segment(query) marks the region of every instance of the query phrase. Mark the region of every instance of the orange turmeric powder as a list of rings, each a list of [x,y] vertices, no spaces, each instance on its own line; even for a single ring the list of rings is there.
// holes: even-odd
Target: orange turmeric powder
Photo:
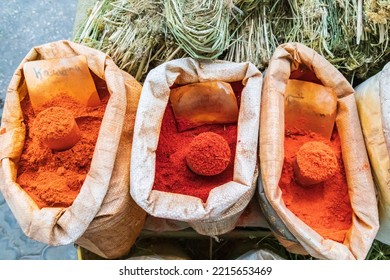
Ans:
[[[60,107],[51,107],[39,113],[35,119],[33,127],[33,132],[36,137],[50,148],[53,150],[59,151],[68,149],[72,147],[79,141],[81,136],[80,131],[72,113],[68,110],[64,108]]]
[[[18,167],[17,183],[22,187],[37,204],[39,208],[48,207],[68,207],[71,205],[78,194],[89,170],[101,123],[108,99],[109,93],[106,91],[100,95],[102,105],[95,107],[85,107],[67,95],[60,95],[45,104],[43,109],[51,108],[59,106],[68,110],[72,113],[75,118],[80,131],[80,139],[70,148],[60,151],[49,148],[39,135],[43,133],[47,135],[53,135],[53,127],[50,127],[50,123],[41,122],[39,127],[34,127],[34,122],[37,116],[34,112],[28,96],[23,99],[21,105],[27,130],[25,142],[24,146]]]
[[[350,228],[352,224],[352,210],[341,152],[340,139],[336,130],[335,130],[330,141],[314,133],[286,134],[284,146],[285,156],[281,177],[279,184],[282,191],[282,196],[286,206],[289,209],[299,218],[324,238],[333,240],[343,243],[346,233]],[[294,175],[294,164],[299,150],[305,143],[315,141],[324,143],[331,148],[336,156],[337,161],[336,170],[332,176],[330,176],[322,182],[309,186],[302,186],[298,181]],[[318,174],[324,173],[323,167],[312,166],[313,170],[317,170]],[[302,161],[306,161],[303,157]]]

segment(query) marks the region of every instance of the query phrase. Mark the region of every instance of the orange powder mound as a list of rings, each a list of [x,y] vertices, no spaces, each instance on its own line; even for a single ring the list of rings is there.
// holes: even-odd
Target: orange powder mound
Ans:
[[[337,172],[338,168],[337,158],[332,148],[322,142],[316,141],[310,141],[301,146],[297,153],[295,163],[293,164],[295,177],[302,186],[306,186],[310,185],[317,184],[333,176]]]
[[[22,173],[17,180],[24,185],[24,189],[29,193],[30,197],[40,205],[40,207],[49,206],[54,206],[52,207],[71,205],[79,192],[80,187],[85,177],[82,175],[77,175],[77,179],[72,176],[75,175],[65,171],[65,169],[60,167],[57,171],[57,173],[50,171],[42,171],[35,173]]]
[[[341,243],[345,240],[345,235],[352,225],[352,209],[348,192],[348,188],[341,153],[340,139],[336,131],[334,132],[330,141],[323,138],[313,133],[296,135],[292,134],[285,135],[285,158],[279,185],[282,191],[282,196],[286,206],[289,209],[300,219],[326,239],[331,239]],[[337,159],[338,167],[333,176],[323,182],[309,186],[304,187],[299,184],[294,175],[294,161],[299,150],[306,142],[317,141],[327,144],[335,153]]]
[[[219,174],[224,171],[227,167],[230,161],[231,154],[229,145],[225,139],[221,136],[213,132],[205,132],[198,135],[191,141],[189,149],[187,153],[186,158],[187,164],[191,170],[197,174],[205,176],[213,176]]]
[[[80,131],[74,118],[72,112],[64,108],[60,107],[51,107],[39,113],[35,119],[33,126],[33,135],[41,140],[45,144],[50,148],[54,150],[65,150],[70,148],[76,144],[81,138]]]
[[[60,138],[67,134],[71,131],[71,125],[74,118],[70,111],[61,107],[52,107],[43,111],[36,117],[35,122],[37,124],[35,128],[36,133],[45,135],[48,138]]]
[[[89,170],[93,155],[101,123],[109,96],[107,93],[101,96],[102,105],[97,107],[86,107],[80,104],[76,101],[65,95],[61,95],[46,103],[42,110],[55,106],[64,108],[72,112],[80,131],[80,139],[72,148],[61,151],[52,150],[45,144],[35,134],[41,132],[43,128],[38,129],[34,132],[33,125],[37,114],[33,110],[28,95],[22,100],[21,105],[27,130],[25,142],[20,161],[19,160],[17,182],[30,196],[37,204],[39,208],[46,207],[67,207],[71,205],[78,194]]]

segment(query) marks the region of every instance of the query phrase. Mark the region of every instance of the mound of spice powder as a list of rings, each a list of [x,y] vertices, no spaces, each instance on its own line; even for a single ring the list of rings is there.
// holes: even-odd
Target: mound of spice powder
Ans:
[[[40,112],[36,117],[33,126],[33,131],[35,136],[39,138],[41,142],[45,144],[53,150],[59,151],[68,149],[72,147],[79,141],[81,136],[80,131],[77,124],[71,111],[61,107],[50,107]]]
[[[296,155],[296,159],[293,165],[295,177],[298,182],[303,186],[309,186],[320,183],[328,179],[333,176],[338,169],[338,161],[333,149],[324,143],[319,141],[310,141],[301,146]]]
[[[161,127],[158,146],[156,153],[156,166],[155,179],[153,189],[166,192],[182,194],[193,196],[201,198],[203,202],[206,202],[210,191],[216,187],[233,180],[234,163],[237,135],[237,124],[232,124],[222,125],[218,124],[208,125],[203,125],[187,131],[179,132],[178,131],[172,107],[169,103],[165,111]],[[231,152],[230,161],[226,169],[220,174],[213,176],[205,176],[199,175],[191,171],[186,162],[186,156],[191,142],[195,137],[204,132],[213,132],[223,137],[227,142]]]
[[[186,161],[189,168],[195,173],[199,175],[208,176],[213,176],[222,173],[226,169],[230,162],[231,157],[230,148],[226,140],[221,136],[213,132],[204,132],[195,137],[190,144],[189,148],[186,155]]]
[[[282,191],[282,196],[286,206],[289,209],[299,218],[314,230],[326,239],[330,239],[343,243],[346,233],[350,228],[352,224],[352,210],[341,152],[340,139],[336,130],[335,130],[330,141],[325,139],[315,133],[285,134],[284,150],[285,155],[281,178],[279,184]],[[325,143],[332,148],[337,158],[338,167],[333,176],[323,182],[309,186],[301,186],[295,178],[294,173],[294,161],[299,150],[306,142],[317,141]]]
[[[30,196],[37,204],[39,208],[46,207],[67,207],[71,205],[78,194],[89,170],[101,123],[109,96],[106,91],[100,95],[102,105],[97,107],[86,107],[80,104],[67,95],[59,95],[44,105],[42,109],[54,107],[61,107],[70,111],[75,118],[81,134],[80,140],[71,148],[61,151],[51,150],[36,134],[46,128],[33,129],[34,120],[39,112],[35,113],[27,96],[22,100],[21,105],[27,130],[25,142],[20,161],[19,160],[17,182]],[[50,131],[50,126],[45,129]]]

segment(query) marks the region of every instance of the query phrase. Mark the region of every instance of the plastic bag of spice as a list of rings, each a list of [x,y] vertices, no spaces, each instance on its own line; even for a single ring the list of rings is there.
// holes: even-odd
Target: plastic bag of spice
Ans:
[[[232,63],[223,61],[209,62],[199,62],[189,58],[184,58],[165,63],[150,71],[145,81],[141,95],[135,123],[131,162],[130,192],[133,198],[144,210],[154,217],[186,222],[200,234],[209,235],[219,235],[234,229],[238,219],[254,195],[257,176],[257,155],[262,75],[258,69],[250,63]],[[206,83],[212,88],[216,86],[214,82],[224,82],[223,88],[228,89],[225,96],[230,99],[233,94],[239,107],[238,119],[234,122],[223,123],[224,117],[214,118],[217,114],[211,110],[219,110],[220,106],[210,106],[209,102],[221,102],[221,106],[225,106],[221,96],[226,93],[219,90],[208,90],[202,93],[195,91],[176,91],[187,86],[198,86],[197,83]],[[205,174],[220,164],[211,164],[215,159],[214,154],[204,161],[206,169],[202,176],[193,172],[186,161],[188,155],[192,156],[191,167],[195,166],[210,148],[215,148],[214,151],[229,151],[228,164],[223,172],[215,175]],[[205,102],[204,108],[180,115],[189,126],[182,126],[179,130],[170,98],[171,94],[181,94],[186,99],[174,98],[174,106],[179,105],[182,109],[185,104],[175,103],[177,101],[190,102],[189,110],[202,107],[196,102]],[[207,111],[206,117],[197,118],[200,111]],[[209,94],[218,94],[218,98],[203,98]],[[219,159],[226,159],[226,154],[222,153]],[[223,116],[229,115],[224,111]],[[229,107],[233,104],[229,100]],[[205,88],[203,84],[199,89]]]
[[[374,181],[378,192],[378,206],[380,222],[380,227],[376,239],[386,244],[390,244],[390,191],[389,187],[390,177],[390,161],[389,150],[390,137],[388,133],[390,126],[390,120],[388,110],[388,100],[390,97],[390,62],[383,69],[383,70],[360,84],[355,89],[357,106],[363,133],[372,169]]]
[[[35,47],[30,51],[16,70],[8,88],[1,125],[0,146],[1,163],[0,174],[0,189],[23,231],[30,238],[54,246],[75,243],[104,258],[116,258],[127,253],[131,248],[142,228],[146,214],[132,199],[129,194],[129,168],[133,127],[141,86],[134,78],[122,71],[102,52],[68,41],[58,41]],[[64,59],[80,55],[85,56],[102,104],[95,107],[88,107],[81,105],[65,93],[57,95],[44,104],[45,111],[35,113],[31,104],[23,72],[23,65],[30,61],[47,60],[60,58]],[[44,132],[58,134],[60,129],[52,130],[58,126],[61,130],[67,115],[54,115],[65,110],[78,125],[80,137],[72,147],[65,150],[54,150],[38,137]],[[50,76],[66,77],[66,70],[52,72]],[[45,121],[37,121],[38,115]],[[43,112],[48,112],[48,116],[40,115]]]
[[[259,191],[260,203],[273,232],[282,244],[292,253],[309,254],[316,258],[325,259],[365,259],[379,228],[376,195],[358,116],[353,89],[341,73],[326,60],[313,50],[299,43],[286,43],[276,49],[265,75],[262,97],[262,111],[260,125],[260,152],[261,182],[259,179]],[[337,96],[337,106],[335,126],[332,136],[327,139],[310,131],[285,131],[285,100],[287,84],[290,79],[312,82],[335,91]],[[295,165],[303,154],[309,156],[311,151],[317,152],[314,158],[321,159],[322,154],[327,161],[331,159],[336,171],[323,181],[308,185],[300,184],[300,178],[295,177]],[[313,150],[302,148],[308,142],[325,144],[328,148],[317,147]],[[328,169],[320,160],[318,162],[321,167],[313,177],[324,174]],[[311,114],[319,118],[325,116],[319,107],[319,115]],[[304,167],[319,168],[314,165]],[[305,119],[297,124],[298,128]],[[295,96],[299,99],[305,96]],[[306,166],[302,163],[300,168]]]

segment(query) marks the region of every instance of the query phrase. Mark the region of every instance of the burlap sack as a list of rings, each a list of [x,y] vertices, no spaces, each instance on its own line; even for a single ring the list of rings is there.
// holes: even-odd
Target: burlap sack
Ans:
[[[262,97],[262,102],[260,128],[260,161],[262,184],[263,189],[259,188],[259,192],[263,191],[263,197],[268,201],[260,203],[263,205],[268,203],[272,211],[268,208],[265,212],[270,224],[280,242],[289,250],[296,253],[307,253],[316,258],[325,259],[365,259],[379,228],[377,205],[375,190],[370,170],[364,167],[369,165],[356,107],[353,88],[335,67],[313,50],[299,43],[288,43],[280,46],[276,49],[265,75]],[[336,125],[340,136],[342,153],[347,179],[348,189],[353,210],[352,225],[343,244],[323,238],[296,216],[285,206],[279,184],[284,158],[284,91],[291,72],[297,69],[302,64],[307,66],[325,86],[333,88],[337,92],[338,100],[338,107]]]
[[[390,138],[385,138],[384,132],[388,130],[390,122],[389,115],[382,114],[382,107],[384,112],[388,111],[387,104],[390,94],[390,63],[388,63],[382,71],[358,85],[355,89],[356,93],[355,97],[365,142],[371,165],[374,180],[378,193],[378,204],[380,227],[376,239],[382,242],[390,245],[390,172],[389,174],[390,167],[389,146]]]
[[[235,225],[236,229],[245,228],[260,228],[267,231],[270,227],[263,213],[260,208],[257,198],[254,196],[240,216],[237,221]],[[187,222],[154,217],[155,216],[147,215],[143,229],[149,231],[154,232],[157,234],[161,232],[167,232],[180,231],[191,227]]]
[[[219,235],[233,230],[240,215],[254,195],[257,172],[256,168],[260,107],[262,78],[260,71],[250,63],[233,63],[221,61],[211,62],[199,62],[189,58],[184,58],[165,63],[150,71],[145,80],[136,117],[130,171],[130,189],[132,197],[149,214],[156,217],[186,222],[200,234],[209,235]],[[238,124],[237,146],[234,165],[234,180],[212,190],[206,203],[195,197],[153,190],[155,167],[155,152],[157,148],[161,123],[169,99],[170,87],[175,83],[181,85],[212,80],[218,80],[227,82],[242,81],[244,88],[242,92]]]
[[[23,60],[15,72],[7,91],[1,127],[4,133],[0,135],[0,156],[1,161],[0,176],[0,189],[24,233],[30,238],[54,246],[68,244],[74,242],[105,258],[116,258],[128,252],[142,228],[146,213],[134,203],[129,194],[129,170],[132,136],[135,114],[142,86],[128,74],[122,71],[102,52],[67,41],[58,41],[33,48]],[[25,139],[25,128],[20,102],[27,94],[26,84],[23,75],[23,64],[28,61],[72,56],[81,54],[87,57],[89,69],[100,78],[104,80],[111,95],[103,118],[90,169],[87,175],[80,192],[71,206],[67,208],[45,208],[39,209],[35,203],[16,182],[18,160],[21,155]]]

